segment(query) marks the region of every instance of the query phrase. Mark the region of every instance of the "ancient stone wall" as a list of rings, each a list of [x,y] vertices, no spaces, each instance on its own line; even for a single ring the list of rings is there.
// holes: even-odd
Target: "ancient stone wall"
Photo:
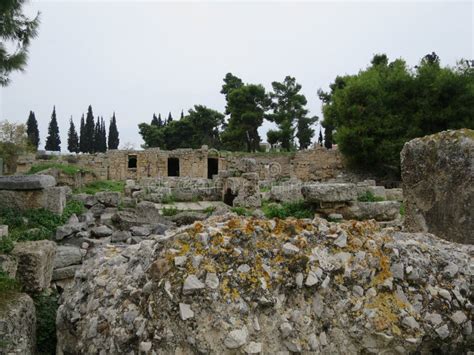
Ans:
[[[38,159],[34,154],[23,155],[18,158],[16,174],[26,174],[33,165],[51,162],[75,165],[94,172],[99,180],[119,180],[163,177],[171,175],[179,170],[178,176],[196,178],[207,178],[223,170],[236,169],[242,158],[254,158],[257,163],[257,172],[261,180],[283,179],[294,178],[306,181],[326,181],[335,178],[343,172],[343,167],[341,155],[337,150],[327,150],[323,148],[319,148],[296,152],[268,153],[253,153],[219,152],[204,146],[200,149],[182,149],[167,151],[156,148],[138,151],[130,151],[112,150],[106,153],[56,156],[53,160]],[[217,171],[208,170],[209,159],[216,159]],[[173,159],[176,166],[172,167]]]

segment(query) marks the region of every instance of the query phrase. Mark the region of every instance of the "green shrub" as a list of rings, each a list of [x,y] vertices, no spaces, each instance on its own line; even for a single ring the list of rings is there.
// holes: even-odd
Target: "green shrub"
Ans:
[[[206,210],[205,208],[203,212],[209,215],[210,215],[215,211],[216,207],[212,206],[207,207]]]
[[[115,192],[124,192],[125,183],[123,181],[103,180],[99,180],[88,184],[84,187],[75,190],[74,193],[81,193],[94,194],[98,192],[108,191]]]
[[[162,204],[172,204],[176,202],[176,197],[172,194],[168,195],[167,195],[162,198],[161,201]]]
[[[58,294],[54,292],[50,294],[43,293],[33,296],[36,310],[37,341],[36,345],[38,354],[55,354],[57,338],[56,337],[56,315],[58,307]]]
[[[262,209],[264,213],[267,218],[274,218],[285,219],[289,217],[300,218],[298,219],[307,218],[313,218],[315,212],[313,207],[309,204],[303,201],[298,201],[296,202],[288,202],[280,204],[271,203],[263,205]]]
[[[243,207],[232,207],[231,210],[233,212],[240,216],[252,216],[251,211]]]
[[[0,301],[6,293],[16,292],[20,291],[20,285],[18,281],[9,277],[4,271],[0,269]]]
[[[162,209],[162,215],[165,216],[173,216],[177,214],[178,212],[177,208],[175,207],[171,207],[167,208],[165,207],[163,208]]]
[[[42,171],[52,168],[55,168],[59,170],[68,175],[74,175],[78,173],[85,172],[90,172],[90,170],[84,169],[76,166],[59,163],[51,162],[47,162],[49,163],[44,163],[36,164],[32,166],[31,167],[27,174],[35,174]]]
[[[379,196],[375,196],[372,192],[368,190],[362,195],[358,197],[358,201],[361,202],[377,202],[384,201],[384,198]]]
[[[405,207],[404,203],[401,203],[399,212],[401,216],[405,216]]]
[[[0,240],[0,252],[7,253],[12,250],[15,241],[29,241],[50,239],[55,232],[57,227],[66,223],[72,214],[79,214],[83,212],[84,208],[83,203],[76,201],[68,201],[62,215],[60,216],[53,213],[48,210],[42,209],[34,209],[22,211],[12,208],[0,207],[0,224],[5,224],[9,226],[9,236],[5,237]]]

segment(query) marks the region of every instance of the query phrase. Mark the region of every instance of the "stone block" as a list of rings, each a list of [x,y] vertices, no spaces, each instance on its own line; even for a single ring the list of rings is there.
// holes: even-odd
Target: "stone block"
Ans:
[[[56,181],[53,176],[47,175],[18,175],[14,176],[0,176],[0,190],[38,190],[56,186]]]
[[[430,232],[442,238],[459,243],[474,244],[474,130],[462,129],[454,131],[445,131],[432,135],[412,140],[405,144],[401,154],[401,171],[403,192],[405,203],[405,227],[408,232]]]
[[[31,190],[0,190],[0,200],[6,205],[23,210],[39,208],[43,208],[57,214],[61,214],[66,204],[66,197],[67,187],[47,187],[43,189]]]
[[[20,242],[16,244],[11,254],[18,258],[18,266],[16,278],[20,281],[24,289],[28,292],[39,292],[49,287],[52,275],[56,250],[56,245],[54,242],[46,240],[39,241]]]
[[[386,199],[389,200],[394,200],[398,201],[403,202],[403,192],[402,188],[394,188],[392,189],[387,189],[385,190],[386,194]]]
[[[0,309],[0,354],[35,354],[36,342],[36,316],[34,303],[30,296],[24,293],[19,293],[2,300],[2,305]]]
[[[3,236],[4,237],[8,236],[8,225],[0,225],[0,240]]]
[[[303,200],[303,196],[301,192],[301,184],[287,184],[279,186],[273,186],[270,191],[269,198],[271,201],[280,202],[294,202],[298,201]]]
[[[75,272],[82,266],[80,265],[71,265],[66,267],[58,268],[53,270],[52,279],[52,281],[64,280],[66,279],[73,278],[75,274]]]
[[[0,254],[0,270],[1,270],[7,274],[10,278],[15,278],[16,276],[17,269],[18,265],[18,261],[17,258],[11,255],[5,254]]]
[[[121,196],[120,192],[105,191],[103,192],[99,192],[95,194],[96,199],[105,206],[108,207],[117,207],[120,203]]]
[[[82,254],[80,248],[73,246],[61,245],[57,247],[54,263],[54,269],[62,268],[67,266],[81,264],[82,262]]]
[[[338,202],[344,202],[353,201],[357,199],[357,190],[354,184],[348,183],[329,183],[325,184],[318,184],[304,185],[301,190],[303,196],[305,200],[311,203]]]
[[[399,217],[400,206],[401,204],[397,201],[366,202],[355,202],[350,202],[350,205],[337,210],[340,213],[344,216],[344,219],[348,219],[365,220],[374,219],[378,221],[390,221],[395,219]]]

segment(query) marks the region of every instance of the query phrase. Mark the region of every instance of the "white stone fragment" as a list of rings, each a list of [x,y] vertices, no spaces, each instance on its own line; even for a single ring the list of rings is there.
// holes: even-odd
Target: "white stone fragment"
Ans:
[[[203,283],[194,275],[188,275],[184,282],[183,289],[183,293],[186,294],[190,294],[205,287],[204,283]]]
[[[174,258],[174,263],[176,267],[177,265],[177,267],[185,265],[187,258],[186,256],[178,256]]]
[[[183,303],[179,303],[179,306],[180,316],[183,321],[194,317],[194,313],[191,308],[190,305]]]
[[[300,250],[298,247],[290,243],[285,243],[282,248],[285,255],[292,255],[297,254]]]
[[[227,336],[224,341],[224,345],[228,348],[231,349],[235,349],[239,348],[247,343],[248,331],[246,327],[245,326],[241,329],[232,330]]]
[[[453,322],[459,325],[467,321],[467,316],[463,313],[465,312],[459,311],[457,311],[450,316],[452,317],[450,317]]]
[[[252,340],[244,349],[247,354],[258,354],[262,352],[262,343],[253,342]]]
[[[319,281],[318,277],[316,276],[315,272],[311,271],[310,270],[306,279],[305,285],[309,287],[316,285]]]
[[[205,283],[207,287],[213,289],[217,289],[219,286],[219,280],[217,274],[208,272],[206,275],[206,278]]]

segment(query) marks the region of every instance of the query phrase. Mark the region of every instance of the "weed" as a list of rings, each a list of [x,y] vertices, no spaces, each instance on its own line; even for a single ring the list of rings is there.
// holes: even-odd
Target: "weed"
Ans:
[[[384,201],[384,198],[379,196],[375,196],[371,191],[366,191],[365,194],[362,195],[358,197],[358,201],[361,202],[377,202]]]
[[[405,207],[404,203],[401,203],[399,212],[402,217],[405,216]]]
[[[89,170],[85,169],[75,166],[64,164],[52,162],[48,162],[50,163],[44,163],[38,164],[31,166],[31,167],[27,174],[31,175],[48,169],[53,168],[57,169],[68,175],[74,175],[78,173],[85,172],[92,172]]]
[[[173,216],[177,214],[178,212],[177,208],[175,207],[171,207],[167,208],[165,207],[163,208],[162,209],[162,215],[165,216]]]
[[[123,192],[124,190],[125,183],[122,181],[103,180],[99,180],[94,182],[90,183],[83,187],[75,190],[74,193],[81,193],[94,194],[98,192],[108,191],[115,192]]]
[[[274,218],[285,219],[289,217],[300,218],[313,218],[315,213],[314,208],[310,205],[303,201],[299,201],[295,202],[288,202],[280,204],[271,203],[262,205],[262,210],[267,218]]]
[[[3,295],[8,293],[20,291],[21,287],[18,281],[9,277],[5,272],[0,269],[0,298],[3,298]]]
[[[168,194],[170,195],[166,195],[161,199],[161,203],[164,204],[172,204],[176,202],[176,197],[172,194]]]
[[[54,292],[50,294],[46,293],[37,294],[33,296],[36,310],[36,317],[37,321],[36,324],[37,340],[36,345],[38,354],[54,354],[57,340],[56,335],[56,315],[58,307],[58,294]]]
[[[232,207],[231,210],[233,212],[240,216],[252,216],[251,211],[243,207]]]
[[[263,186],[261,187],[260,188],[260,192],[267,192],[271,191],[271,187],[269,186]]]

